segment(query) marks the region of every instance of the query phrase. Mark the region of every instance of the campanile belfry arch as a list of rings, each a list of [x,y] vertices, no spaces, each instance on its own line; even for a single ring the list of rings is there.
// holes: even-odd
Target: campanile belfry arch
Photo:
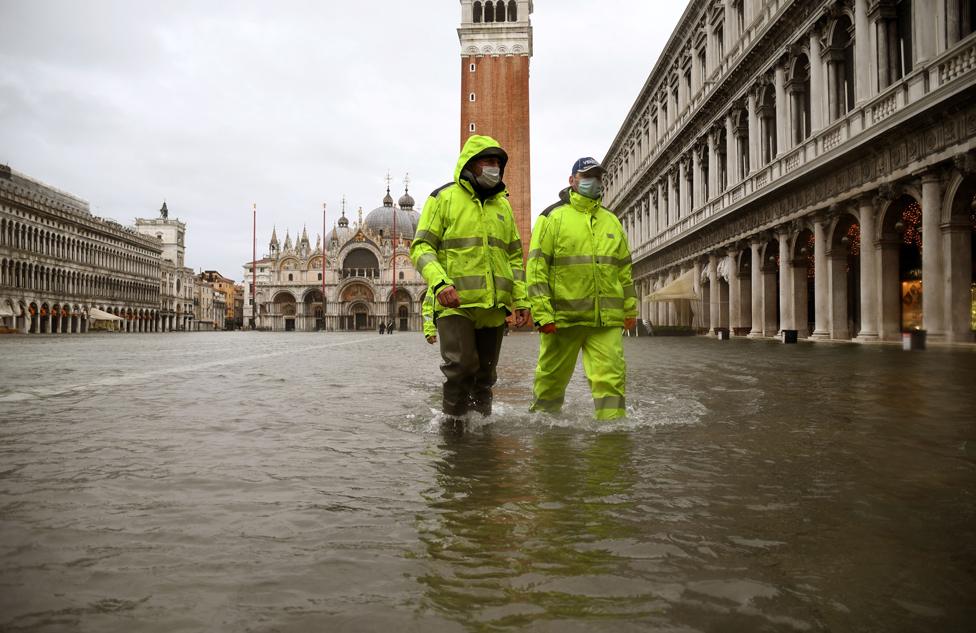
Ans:
[[[524,258],[529,244],[531,218],[529,120],[529,64],[532,51],[532,29],[530,21],[533,5],[532,0],[461,0],[462,18],[458,32],[461,51],[461,96],[460,145],[474,134],[491,136],[499,142],[509,155],[504,178],[522,242]]]

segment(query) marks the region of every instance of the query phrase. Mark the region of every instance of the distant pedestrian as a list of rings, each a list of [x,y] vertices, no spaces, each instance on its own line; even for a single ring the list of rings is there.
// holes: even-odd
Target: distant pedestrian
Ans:
[[[517,326],[523,326],[529,319],[521,243],[503,179],[508,155],[493,138],[475,134],[467,139],[455,167],[453,181],[433,191],[424,206],[411,247],[412,262],[428,283],[428,292],[437,299],[434,307],[443,363],[441,367],[444,377],[442,409],[448,417],[456,419],[470,411],[491,415],[493,387],[497,379],[496,367],[503,337],[503,324],[508,313],[515,312]]]
[[[392,319],[387,325],[387,332],[388,334],[392,334],[394,332],[395,328],[395,323]]]
[[[625,417],[626,368],[620,327],[629,331],[635,326],[637,313],[636,293],[632,281],[631,258],[627,238],[617,217],[601,205],[603,168],[595,159],[587,157],[577,160],[573,165],[568,187],[559,194],[560,201],[544,210],[534,225],[527,268],[527,284],[535,325],[542,334],[534,387],[533,411],[559,411],[563,405],[565,390],[582,349],[584,370],[590,385],[597,419],[612,419]]]
[[[381,335],[385,333],[385,324],[382,322],[380,322],[378,329],[379,334]]]

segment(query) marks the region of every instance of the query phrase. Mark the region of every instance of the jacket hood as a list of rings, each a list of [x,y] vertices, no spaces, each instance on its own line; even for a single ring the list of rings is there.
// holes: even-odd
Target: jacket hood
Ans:
[[[473,184],[462,178],[462,173],[469,162],[475,158],[489,156],[493,156],[499,159],[501,175],[504,179],[504,172],[508,158],[507,154],[496,140],[490,137],[481,135],[471,135],[464,144],[457,162],[454,173],[454,181],[460,186],[467,189],[473,189]],[[504,182],[500,183],[488,193],[490,195],[504,190]]]

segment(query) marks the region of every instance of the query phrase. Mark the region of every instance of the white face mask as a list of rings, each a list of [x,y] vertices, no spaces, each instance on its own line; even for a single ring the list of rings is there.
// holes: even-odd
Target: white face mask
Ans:
[[[578,186],[578,192],[585,197],[592,199],[596,199],[600,197],[603,191],[602,181],[597,178],[589,178],[581,177]]]
[[[500,167],[495,167],[487,166],[482,169],[482,173],[475,178],[479,185],[487,189],[493,188],[495,186],[500,182],[501,172]]]

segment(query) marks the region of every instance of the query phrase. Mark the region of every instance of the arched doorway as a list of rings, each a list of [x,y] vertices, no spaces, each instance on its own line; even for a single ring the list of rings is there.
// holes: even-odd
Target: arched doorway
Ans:
[[[412,300],[408,292],[402,289],[397,289],[395,296],[391,295],[389,301],[387,314],[391,318],[395,318],[397,330],[401,331],[405,331],[409,329],[409,317]]]
[[[949,216],[944,224],[944,254],[946,266],[946,286],[947,298],[946,331],[948,340],[970,342],[976,339],[976,173],[970,171],[958,177],[951,185],[947,192],[950,197]]]
[[[793,276],[793,289],[795,325],[799,336],[807,336],[815,330],[815,283],[814,234],[810,229],[804,228],[799,233],[793,243],[791,263]]]
[[[831,310],[831,338],[844,340],[851,339],[861,328],[860,312],[860,256],[861,246],[860,225],[853,215],[846,213],[836,221],[827,252],[829,270]]]
[[[325,305],[321,291],[315,290],[307,293],[304,299],[304,311],[306,318],[312,319],[310,325],[314,324],[314,331],[321,331],[325,329]]]
[[[903,194],[891,201],[885,210],[881,223],[880,245],[881,253],[881,337],[887,339],[897,339],[903,332],[923,327],[922,230],[922,208],[917,198],[908,194]]]
[[[351,283],[340,292],[340,301],[345,307],[344,321],[341,325],[342,329],[354,331],[372,329],[374,325],[371,319],[371,311],[370,307],[374,301],[374,295],[372,289],[364,283]]]
[[[775,336],[780,330],[780,263],[779,243],[777,239],[768,239],[761,249],[761,276],[762,284],[761,293],[762,303],[761,322],[763,327],[762,331],[764,336]]]
[[[295,331],[296,309],[296,299],[290,292],[280,292],[273,298],[273,306],[274,312],[272,316],[276,321],[280,319],[284,331]]]

